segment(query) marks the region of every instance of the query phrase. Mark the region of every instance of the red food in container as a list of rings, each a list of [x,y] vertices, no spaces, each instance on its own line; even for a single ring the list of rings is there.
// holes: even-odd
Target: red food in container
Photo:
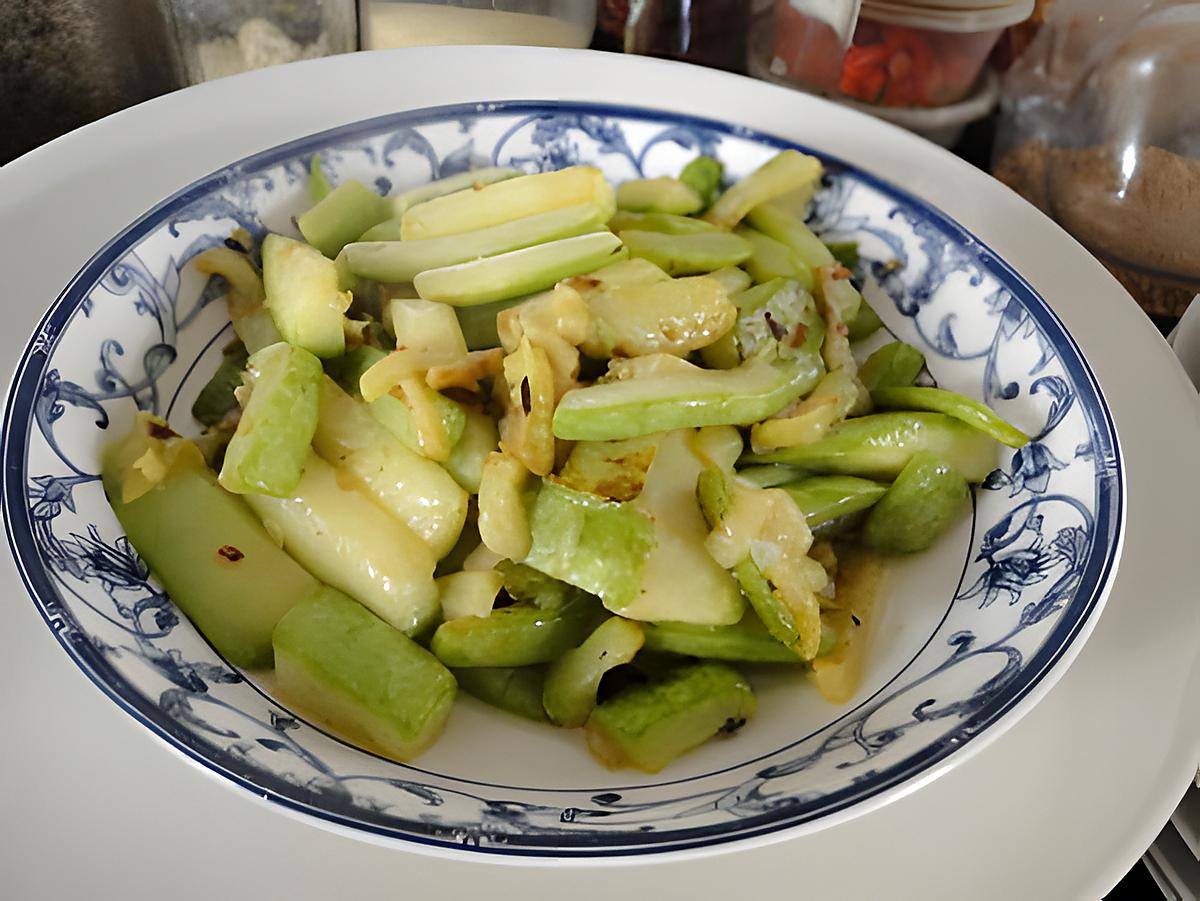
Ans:
[[[799,10],[804,1],[775,0],[769,72],[807,86],[873,104],[894,107],[938,107],[961,101],[974,87],[991,51],[1006,28],[1027,18],[1033,10],[1033,0],[980,8],[954,8],[910,5],[894,0],[865,0],[849,47],[844,52],[836,32],[830,25]]]

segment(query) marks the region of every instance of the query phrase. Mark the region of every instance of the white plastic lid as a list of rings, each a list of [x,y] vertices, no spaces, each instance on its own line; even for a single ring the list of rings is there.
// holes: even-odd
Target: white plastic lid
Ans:
[[[927,2],[907,2],[903,0],[862,0],[860,16],[871,21],[946,32],[971,33],[999,30],[1024,22],[1034,12],[1035,0],[1014,0],[1008,3],[998,3],[994,0],[989,0],[986,6],[978,5],[983,0],[963,0],[960,6],[957,0],[931,0]]]

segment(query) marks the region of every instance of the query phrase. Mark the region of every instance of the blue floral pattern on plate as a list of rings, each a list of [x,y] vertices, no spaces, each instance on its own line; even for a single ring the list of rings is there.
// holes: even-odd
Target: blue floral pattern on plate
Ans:
[[[642,853],[708,845],[814,822],[878,796],[927,770],[987,728],[1029,694],[1095,616],[1118,549],[1123,503],[1117,439],[1098,388],[1073,342],[1039,296],[970,234],[899,189],[830,158],[810,223],[827,238],[860,242],[859,280],[892,334],[923,349],[938,382],[984,400],[1035,437],[1028,446],[1010,454],[977,493],[961,575],[916,652],[847,712],[833,707],[818,726],[753,756],[723,752],[720,764],[667,781],[610,776],[602,787],[497,784],[383,760],[332,739],[269,698],[256,675],[239,673],[222,661],[177,612],[121,532],[99,485],[99,449],[140,410],[153,410],[185,429],[187,408],[231,336],[215,291],[189,263],[241,227],[257,240],[268,230],[294,232],[293,217],[303,209],[308,157],[317,150],[331,178],[359,177],[384,193],[487,164],[541,171],[583,162],[599,165],[612,180],[673,173],[698,152],[718,156],[734,178],[750,171],[787,143],[727,125],[648,110],[545,102],[510,102],[416,111],[346,126],[246,159],[179,192],[118,236],[83,269],[48,313],[21,361],[6,412],[4,509],[11,547],[34,601],[67,651],[106,693],[167,741],[223,776],[265,797],[334,822],[424,844],[533,855],[586,856]]]

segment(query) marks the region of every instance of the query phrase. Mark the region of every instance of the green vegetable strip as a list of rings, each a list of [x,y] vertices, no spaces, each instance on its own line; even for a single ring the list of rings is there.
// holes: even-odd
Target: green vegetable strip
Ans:
[[[355,239],[355,243],[401,242],[402,220],[398,217],[393,217],[385,220],[369,228]],[[347,247],[352,246],[348,243]]]
[[[592,598],[582,596],[553,611],[521,605],[495,609],[488,617],[464,617],[443,623],[434,634],[431,649],[442,662],[451,667],[516,667],[548,663],[580,644],[597,623],[599,607]]]
[[[800,652],[803,630],[795,612],[780,595],[776,588],[765,576],[753,559],[748,556],[733,566],[732,571],[744,595],[771,637],[785,646],[799,657],[804,657]],[[709,527],[721,530],[728,511],[732,486],[726,473],[714,467],[701,473],[697,483],[697,496]]]
[[[650,212],[677,215],[686,215],[697,212],[704,207],[704,201],[698,193],[681,181],[668,177],[649,179],[635,179],[618,185],[616,192],[617,209],[634,212]]]
[[[749,425],[774,415],[796,399],[802,391],[789,372],[758,360],[751,360],[734,369],[706,370],[696,367],[693,371],[632,378],[570,391],[565,395],[555,411],[553,426],[556,437],[571,440],[610,440],[635,437],[659,431],[715,425]]]
[[[256,352],[247,362],[247,371],[254,377],[250,397],[226,451],[220,477],[222,487],[239,494],[254,492],[280,497],[292,491],[299,481],[317,423],[320,380],[324,377],[320,361],[308,352],[281,342]]]
[[[921,410],[945,414],[965,423],[1008,446],[1018,448],[1025,446],[1030,440],[1028,436],[999,417],[987,406],[958,393],[934,387],[880,387],[872,390],[872,400],[879,408],[892,409]]]
[[[617,237],[606,231],[564,239],[461,264],[425,271],[416,276],[413,283],[422,298],[458,306],[471,306],[514,298],[550,288],[560,280],[589,272],[628,255]]]
[[[751,256],[744,261],[742,265],[756,284],[764,284],[780,278],[795,280],[806,290],[812,291],[814,281],[812,272],[789,247],[754,229],[742,226],[734,232],[750,244],[752,251]]]
[[[399,398],[387,393],[366,405],[372,416],[411,451],[423,453],[413,415],[407,404]],[[375,347],[363,346],[327,364],[328,372],[344,391],[352,396],[359,396],[359,383],[363,373],[386,356],[387,352]],[[463,406],[440,394],[435,394],[435,400],[452,448],[457,446],[466,426],[466,414]]]
[[[522,174],[519,170],[505,167],[492,167],[471,170],[421,185],[391,197],[392,215],[398,219],[411,208],[435,199],[469,189],[480,188],[513,178]],[[395,240],[400,240],[398,231]],[[375,238],[367,239],[363,240],[378,240]]]
[[[556,209],[590,203],[604,211],[603,217],[606,221],[615,210],[614,190],[598,169],[588,166],[577,166],[564,169],[512,178],[478,188],[472,187],[429,200],[404,212],[401,223],[401,235],[404,240],[425,239],[477,230]]]
[[[526,297],[518,297],[483,305],[454,308],[465,341],[469,350],[487,349],[501,346],[497,324],[497,317],[500,312],[525,301]]]
[[[340,357],[345,351],[344,313],[351,298],[339,289],[339,276],[336,264],[310,245],[276,234],[268,234],[262,244],[264,304],[284,340],[321,358]],[[250,349],[252,344],[243,337]]]
[[[991,438],[956,419],[939,413],[921,412],[890,412],[849,419],[832,427],[826,437],[814,443],[784,448],[765,454],[750,454],[742,458],[744,462],[791,464],[810,471],[893,480],[915,454],[922,451],[932,451],[941,455],[972,483],[982,482],[998,464],[998,446]]]
[[[620,238],[633,257],[646,259],[654,263],[672,276],[680,276],[706,273],[727,266],[736,266],[751,255],[752,249],[748,242],[736,235],[718,231],[685,235],[671,235],[658,232],[629,230],[620,232]]]
[[[794,150],[784,150],[723,193],[704,216],[706,220],[726,229],[734,227],[753,209],[778,197],[807,188],[819,180],[822,170],[821,161]]]
[[[785,483],[781,486],[794,500],[797,506],[805,515],[809,526],[813,527],[869,508],[885,495],[888,489],[886,484],[850,476],[836,476],[815,476]]]
[[[747,289],[752,286],[752,278],[742,269],[731,267],[723,267],[708,273],[709,277],[713,278],[720,282],[725,289],[727,295],[731,296]]]
[[[545,670],[542,666],[524,667],[469,667],[452,670],[460,689],[487,704],[537,722],[549,722],[542,701]]]
[[[419,273],[595,231],[604,228],[603,210],[589,203],[538,214],[476,231],[424,240],[396,241],[377,241],[349,244],[345,251],[349,267],[357,276],[387,283],[412,282]]]
[[[639,213],[620,209],[609,221],[609,229],[616,233],[626,230],[635,230],[677,235],[708,233],[719,231],[716,226],[699,219],[664,213]]]
[[[801,219],[769,204],[763,204],[750,211],[747,218],[750,224],[759,231],[789,247],[801,261],[813,269],[834,264],[834,258],[828,248],[805,224]]]
[[[595,706],[601,679],[605,673],[617,666],[631,662],[644,643],[642,628],[637,623],[617,617],[612,617],[603,623],[577,648],[566,652],[548,668],[544,686],[543,705],[552,722],[566,728],[582,727]]]
[[[430,548],[411,530],[376,506],[374,502],[354,488],[346,486],[338,471],[312,453],[305,462],[303,477],[288,498],[273,498],[258,493],[244,496],[272,535],[279,537],[285,550],[321,580],[353,597],[390,625],[410,635],[421,634],[438,615],[438,589],[432,577],[437,560]]]
[[[497,450],[499,438],[496,422],[485,412],[455,405],[455,409],[462,411],[464,418],[461,436],[454,444],[449,456],[441,465],[459,485],[470,494],[478,494],[485,460],[491,452]],[[378,403],[381,398],[372,403]]]
[[[242,385],[242,374],[248,355],[244,346],[240,342],[225,351],[217,370],[198,395],[191,409],[193,417],[206,426],[214,426],[238,406],[233,391]]]
[[[387,201],[357,180],[349,180],[337,186],[298,219],[297,224],[306,241],[330,258],[335,258],[345,245],[357,240],[363,233],[389,216],[392,211]]]
[[[366,405],[347,394],[330,379],[322,376],[320,383],[320,413],[312,442],[317,453],[353,481],[384,510],[406,525],[426,542],[439,559],[450,551],[462,530],[467,510],[467,494],[441,466],[407,447],[373,417]]]
[[[252,353],[282,339],[269,312],[264,308],[265,294],[263,277],[250,261],[246,253],[236,251],[229,247],[219,246],[204,251],[195,258],[195,268],[204,275],[220,275],[226,282],[229,289],[225,298],[234,332],[242,341],[248,353]]]
[[[143,415],[129,435],[105,451],[102,468],[104,490],[126,536],[172,599],[220,653],[234,665],[251,668],[270,668],[273,664],[271,636],[276,623],[292,606],[313,596],[321,585],[277,545],[242,499],[222,489],[193,444],[178,438],[158,439],[155,434],[171,434],[162,421]],[[164,460],[170,456],[174,444],[189,454],[169,465],[161,480],[134,499],[125,500],[126,490],[142,475],[136,465],[148,452]]]
[[[739,479],[759,488],[779,487],[806,478],[808,474],[795,467],[779,464],[768,464],[757,466],[749,466],[738,470],[736,474]]]
[[[772,636],[755,614],[747,614],[740,623],[730,626],[711,626],[664,622],[643,624],[646,650],[737,662],[798,664],[803,662],[795,652]]]
[[[325,175],[319,154],[315,154],[310,158],[309,175],[307,183],[308,192],[313,202],[318,203],[334,189]]]
[[[924,355],[917,349],[903,342],[893,342],[874,351],[860,367],[858,374],[860,380],[869,391],[887,387],[904,387],[911,386],[920,374],[925,365]]]
[[[849,330],[848,337],[852,343],[870,336],[883,327],[883,323],[876,311],[863,299],[860,303],[857,315],[847,323]]]
[[[734,731],[753,715],[756,705],[750,686],[737,672],[726,666],[714,662],[680,666],[661,678],[645,684],[629,686],[599,705],[588,719],[586,732],[589,748],[611,767],[632,766],[647,772],[657,772],[680,755],[696,747],[723,730]]]

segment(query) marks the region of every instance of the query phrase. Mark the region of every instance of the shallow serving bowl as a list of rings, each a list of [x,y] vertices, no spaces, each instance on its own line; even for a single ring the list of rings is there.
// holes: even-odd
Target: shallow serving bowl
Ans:
[[[864,292],[894,335],[923,349],[938,383],[987,402],[1035,440],[1003,461],[976,493],[972,515],[928,553],[889,566],[863,685],[849,705],[830,706],[801,678],[753,672],[761,706],[755,720],[735,737],[710,743],[654,777],[608,771],[590,757],[578,735],[520,721],[462,698],[440,743],[411,765],[390,762],[344,744],[272,701],[265,678],[232,669],[177,612],[122,535],[97,480],[100,449],[129,426],[137,409],[154,410],[183,432],[196,432],[188,410],[232,336],[222,304],[190,262],[198,252],[224,241],[236,227],[294,233],[293,217],[305,208],[308,159],[318,151],[335,179],[357,177],[387,193],[480,165],[512,165],[532,172],[584,162],[598,165],[613,180],[674,173],[697,152],[719,156],[734,179],[751,171],[788,142],[731,125],[650,109],[575,103],[504,101],[409,111],[344,126],[257,154],[210,175],[159,204],[98,251],[56,300],[21,358],[5,413],[3,503],[12,551],[33,601],[71,657],[110,697],[170,745],[233,784],[329,823],[421,846],[489,853],[577,858],[691,849],[818,828],[881,803],[963,758],[965,750],[1011,725],[1061,674],[1095,624],[1119,553],[1125,497],[1118,446],[1110,415],[1086,361],[1052,310],[1017,273],[957,224],[897,186],[826,156],[828,177],[814,204],[813,226],[827,238],[859,241]]]

